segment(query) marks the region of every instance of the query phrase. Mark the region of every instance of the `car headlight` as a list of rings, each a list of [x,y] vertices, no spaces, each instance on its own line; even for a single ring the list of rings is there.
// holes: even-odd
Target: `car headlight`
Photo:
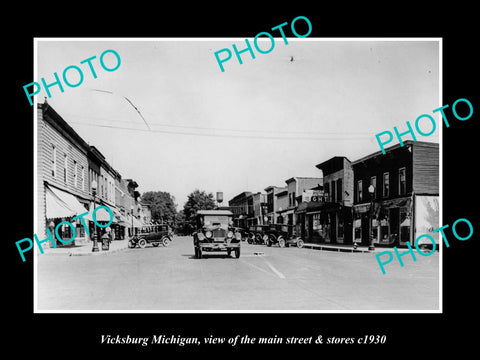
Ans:
[[[198,239],[201,241],[203,241],[205,239],[205,235],[201,232],[200,231],[197,235]]]
[[[240,232],[236,232],[235,235],[236,240],[239,240],[239,242],[242,238],[242,236]]]
[[[206,231],[205,235],[207,238],[211,238],[212,236],[212,232],[210,231]]]
[[[233,233],[232,231],[228,231],[227,236],[228,238],[232,238],[234,234]]]

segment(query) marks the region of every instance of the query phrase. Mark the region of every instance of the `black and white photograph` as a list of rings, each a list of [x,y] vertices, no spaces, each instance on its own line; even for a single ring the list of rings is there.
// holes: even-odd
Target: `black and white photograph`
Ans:
[[[441,107],[441,38],[333,39],[265,37],[249,41],[245,39],[36,39],[38,92],[35,96],[36,120],[36,234],[42,242],[35,254],[35,309],[39,312],[238,312],[441,312],[441,269],[439,232],[431,232],[440,227],[440,170],[441,129],[435,130],[440,114],[432,111]]]
[[[475,315],[478,242],[477,175],[478,102],[475,10],[470,4],[283,3],[227,4],[175,4],[135,3],[41,4],[14,6],[13,21],[5,21],[4,72],[4,196],[4,308],[8,310],[4,348],[21,356],[125,358],[206,357],[334,358],[390,356],[431,357],[453,351],[471,352],[477,342],[475,328],[467,327]]]

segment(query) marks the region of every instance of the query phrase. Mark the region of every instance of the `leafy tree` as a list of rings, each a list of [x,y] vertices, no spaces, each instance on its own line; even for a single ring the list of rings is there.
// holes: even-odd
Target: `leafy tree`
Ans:
[[[167,222],[171,225],[175,220],[176,214],[177,214],[175,202],[175,199],[170,193],[161,191],[149,191],[142,194],[141,198],[145,201],[150,203],[151,205],[152,220],[162,222]]]
[[[213,193],[208,193],[202,190],[197,189],[189,194],[183,210],[185,218],[185,222],[191,225],[193,229],[195,222],[195,215],[198,210],[210,210],[216,207]]]

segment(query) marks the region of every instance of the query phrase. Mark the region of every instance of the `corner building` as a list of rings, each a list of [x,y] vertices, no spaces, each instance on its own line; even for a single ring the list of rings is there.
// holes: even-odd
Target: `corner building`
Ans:
[[[355,242],[367,246],[372,235],[375,245],[398,246],[404,246],[408,243],[413,246],[416,238],[422,234],[430,234],[438,245],[438,234],[430,231],[439,227],[439,143],[418,142],[419,141],[404,141],[404,146],[396,145],[386,149],[386,155],[379,151],[352,162],[354,174],[353,236]],[[428,239],[423,238],[419,243],[431,244]]]

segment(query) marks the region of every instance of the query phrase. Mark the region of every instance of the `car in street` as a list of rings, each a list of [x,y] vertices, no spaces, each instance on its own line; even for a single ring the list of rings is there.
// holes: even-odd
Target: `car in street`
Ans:
[[[195,217],[196,223],[196,230],[193,234],[193,242],[195,254],[195,258],[200,259],[204,256],[206,252],[226,252],[229,257],[233,251],[236,258],[240,258],[240,253],[241,233],[232,226],[232,221],[233,213],[228,210],[198,210]]]
[[[264,244],[267,238],[266,234],[268,230],[269,226],[267,225],[255,225],[249,227],[249,236],[247,242],[250,244]]]
[[[295,245],[301,249],[304,245],[304,241],[299,237],[295,235],[295,225],[279,224],[271,224],[268,228],[265,233],[266,238],[264,243],[269,247],[277,243],[281,247],[288,247],[291,245]]]
[[[173,239],[173,234],[169,226],[165,224],[159,225],[146,226],[140,229],[140,233],[132,237],[129,241],[128,245],[130,248],[134,248],[137,246],[141,248],[145,248],[147,244],[151,244],[155,247],[157,247],[161,244],[165,247],[171,243]]]

